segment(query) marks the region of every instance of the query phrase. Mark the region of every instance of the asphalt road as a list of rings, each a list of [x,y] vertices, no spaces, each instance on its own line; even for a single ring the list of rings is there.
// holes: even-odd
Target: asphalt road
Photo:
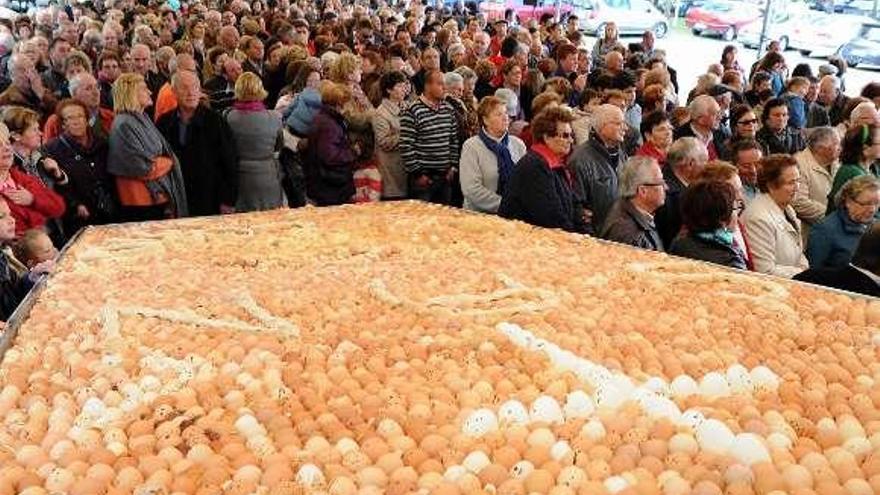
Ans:
[[[728,43],[716,38],[704,36],[695,36],[688,31],[680,29],[671,29],[669,34],[664,38],[656,41],[656,46],[666,51],[669,65],[677,70],[680,87],[680,95],[685,96],[693,88],[699,75],[705,73],[709,65],[719,61],[723,49]],[[876,69],[849,68],[845,76],[846,94],[857,95],[863,86],[872,81],[880,81],[880,70]],[[819,66],[826,63],[825,59],[805,57],[795,50],[787,50],[784,54],[788,67],[793,68],[798,64],[804,62],[809,63],[816,73]],[[756,59],[756,50],[746,48],[735,41],[731,42],[739,47],[738,55],[741,65],[748,70]],[[638,37],[625,37],[622,42],[627,43],[640,41]]]

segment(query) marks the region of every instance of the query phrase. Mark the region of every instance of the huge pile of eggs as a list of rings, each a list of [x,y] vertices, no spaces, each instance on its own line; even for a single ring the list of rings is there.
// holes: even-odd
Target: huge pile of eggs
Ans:
[[[424,205],[404,203],[264,213],[90,230],[68,251],[0,367],[0,494],[202,493],[353,493],[752,494],[880,494],[880,363],[877,344],[880,304],[783,281],[743,275],[512,222]]]

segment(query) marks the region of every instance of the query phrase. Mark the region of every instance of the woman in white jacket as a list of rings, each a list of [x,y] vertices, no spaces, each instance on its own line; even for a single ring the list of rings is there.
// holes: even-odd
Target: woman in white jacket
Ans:
[[[496,213],[515,165],[526,152],[524,141],[508,133],[509,119],[505,102],[499,98],[487,95],[479,104],[477,112],[482,127],[478,135],[469,138],[463,145],[460,163],[460,177],[465,209],[489,213]]]
[[[776,154],[765,157],[762,161],[758,176],[758,186],[761,192],[746,208],[743,219],[755,269],[758,272],[789,278],[809,268],[807,258],[804,256],[800,222],[791,204],[798,190],[799,171],[797,162],[789,155]]]

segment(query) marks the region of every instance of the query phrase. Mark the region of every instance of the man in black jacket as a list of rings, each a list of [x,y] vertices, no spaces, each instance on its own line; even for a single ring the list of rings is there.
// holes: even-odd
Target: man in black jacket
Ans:
[[[178,108],[163,115],[157,123],[157,127],[170,144],[179,160],[184,178],[189,211],[191,215],[212,215],[232,212],[236,201],[237,179],[237,153],[230,128],[219,113],[200,105],[201,86],[195,73],[190,71],[177,71],[172,78],[172,86],[178,101]]]
[[[867,295],[880,298],[880,224],[875,223],[862,237],[850,264],[841,268],[823,268],[809,269],[795,276],[795,280]]]

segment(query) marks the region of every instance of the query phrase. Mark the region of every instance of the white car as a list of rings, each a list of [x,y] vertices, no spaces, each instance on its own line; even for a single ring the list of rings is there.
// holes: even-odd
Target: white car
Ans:
[[[842,46],[852,39],[855,34],[861,31],[863,25],[877,23],[868,17],[840,14],[824,14],[795,28],[790,41],[790,47],[799,50],[804,56],[825,57],[835,55]]]
[[[791,39],[794,32],[797,27],[810,24],[813,19],[824,15],[804,8],[796,10],[793,6],[786,10],[782,10],[774,13],[767,26],[767,41],[777,41],[782,51],[787,50],[791,45]],[[759,48],[760,38],[763,27],[763,20],[759,20],[743,27],[738,33],[738,39],[740,43],[749,48]]]
[[[588,34],[596,36],[601,36],[607,23],[615,22],[621,35],[640,35],[649,30],[653,32],[658,39],[666,36],[669,30],[668,20],[653,4],[645,0],[575,0],[573,4],[575,12],[579,19],[579,27]]]

